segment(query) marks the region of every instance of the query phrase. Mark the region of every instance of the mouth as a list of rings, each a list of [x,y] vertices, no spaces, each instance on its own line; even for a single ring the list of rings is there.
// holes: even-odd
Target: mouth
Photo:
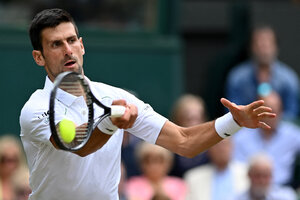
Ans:
[[[65,67],[70,68],[74,68],[76,63],[76,61],[72,60],[67,61],[64,65]]]

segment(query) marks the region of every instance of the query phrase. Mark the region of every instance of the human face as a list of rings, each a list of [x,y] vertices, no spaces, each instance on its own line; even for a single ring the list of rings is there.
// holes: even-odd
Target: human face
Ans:
[[[178,112],[177,123],[182,126],[184,127],[188,127],[200,124],[201,123],[205,122],[205,116],[204,107],[197,101],[191,100],[186,104],[182,106]]]
[[[44,67],[51,81],[54,81],[57,75],[62,72],[69,71],[74,71],[83,74],[83,68],[82,70],[83,62],[83,56],[85,52],[84,47],[82,42],[82,38],[77,37],[74,25],[70,22],[64,22],[55,27],[45,28],[41,33],[41,40],[43,49],[42,51],[36,50],[33,51],[33,56],[37,64]]]
[[[254,57],[254,58],[259,64],[264,65],[268,65],[272,63],[276,57],[277,55],[277,48],[275,35],[273,31],[269,29],[262,29],[264,30],[259,30],[253,33],[252,40],[252,53]]]
[[[209,156],[211,160],[219,171],[221,171],[227,168],[229,162],[230,162],[232,154],[232,143],[230,139],[225,139],[227,140],[223,140],[210,148],[208,151]]]
[[[252,196],[256,197],[260,197],[265,196],[271,184],[272,176],[272,167],[270,164],[266,163],[260,163],[253,166],[252,167],[249,172],[249,175],[248,173],[251,183],[251,192]]]
[[[167,174],[169,168],[169,164],[167,160],[164,157],[164,156],[158,153],[152,152],[153,153],[148,153],[143,157],[142,162],[142,170],[145,176],[152,181],[154,181],[154,182],[162,180]]]
[[[18,148],[12,145],[10,146],[8,146],[0,156],[0,177],[4,177],[5,176],[7,177],[12,176],[12,175],[15,171],[19,165],[20,159],[20,152]]]

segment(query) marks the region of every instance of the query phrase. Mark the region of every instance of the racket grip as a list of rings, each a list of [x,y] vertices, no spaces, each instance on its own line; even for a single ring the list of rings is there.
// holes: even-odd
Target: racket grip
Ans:
[[[112,105],[111,108],[111,117],[121,117],[125,112],[126,108],[124,106],[116,105]]]

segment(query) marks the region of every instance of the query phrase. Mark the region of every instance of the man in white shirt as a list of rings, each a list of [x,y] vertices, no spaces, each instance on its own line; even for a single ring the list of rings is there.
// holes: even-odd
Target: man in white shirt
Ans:
[[[65,71],[73,71],[83,74],[83,57],[85,51],[82,39],[78,34],[77,28],[72,18],[66,11],[59,9],[50,9],[39,12],[34,18],[31,24],[29,33],[33,48],[32,54],[37,65],[44,67],[47,73],[44,89],[34,92],[24,106],[20,114],[21,137],[26,154],[30,171],[30,184],[32,191],[29,200],[51,199],[76,200],[88,199],[92,200],[105,199],[118,200],[118,184],[120,177],[120,159],[121,145],[124,130],[139,137],[148,142],[154,143],[186,157],[192,157],[196,155],[225,138],[231,135],[243,126],[251,128],[271,128],[262,120],[275,117],[270,108],[263,106],[264,101],[257,101],[245,106],[238,106],[225,99],[220,99],[224,106],[228,108],[230,112],[214,121],[209,122],[189,128],[184,128],[176,125],[154,111],[151,107],[127,92],[121,89],[88,80],[93,92],[98,99],[103,101],[108,98],[109,104],[122,105],[126,107],[125,115],[113,119],[107,118],[112,126],[119,128],[111,135],[104,133],[100,127],[107,125],[101,123],[94,130],[87,144],[79,150],[74,152],[66,152],[59,149],[52,138],[48,122],[48,105],[50,93],[53,86],[53,82],[58,74]],[[79,103],[66,95],[59,98],[66,111],[65,115],[72,119],[84,123]]]

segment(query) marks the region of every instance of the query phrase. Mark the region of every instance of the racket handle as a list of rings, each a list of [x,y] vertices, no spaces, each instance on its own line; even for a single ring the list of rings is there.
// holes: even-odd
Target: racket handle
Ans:
[[[116,105],[112,105],[111,108],[111,116],[109,117],[121,117],[125,112],[126,108],[124,106]]]

